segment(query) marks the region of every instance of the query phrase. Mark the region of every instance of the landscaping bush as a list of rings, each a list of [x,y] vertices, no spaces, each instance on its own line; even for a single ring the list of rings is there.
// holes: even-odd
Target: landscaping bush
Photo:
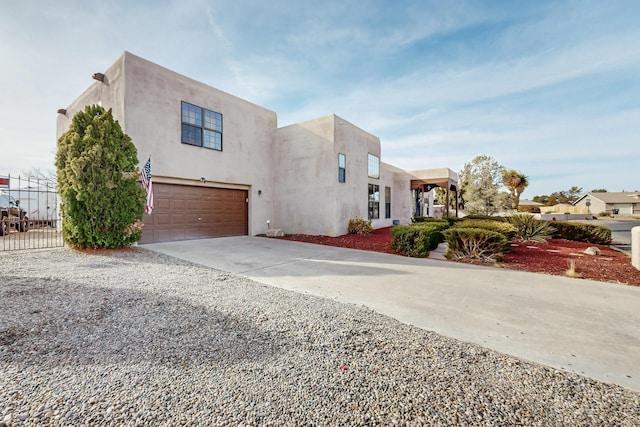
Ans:
[[[371,221],[369,220],[360,219],[356,218],[357,219],[350,219],[348,226],[348,234],[367,235],[373,233],[373,229]]]
[[[611,217],[613,216],[611,212],[607,211],[605,211],[598,213],[598,216],[601,217]]]
[[[391,231],[393,237],[391,247],[403,255],[414,257],[427,257],[430,251],[436,249],[439,243],[443,241],[442,228],[436,224],[430,225],[424,224],[417,226],[418,225],[397,226],[392,228]]]
[[[473,215],[468,215],[462,219],[467,220],[483,220],[500,221],[504,221],[504,218],[500,216],[481,215],[479,214],[471,214]]]
[[[541,213],[541,211],[539,207],[537,206],[519,206],[517,210],[518,212],[523,213]]]
[[[548,221],[537,220],[531,215],[524,213],[518,213],[506,217],[507,222],[516,227],[516,232],[513,239],[543,243],[548,239],[552,237],[556,230]]]
[[[553,222],[553,227],[557,229],[553,236],[554,238],[558,238],[589,243],[608,245],[612,241],[611,231],[608,227],[604,226],[580,223],[568,222]]]
[[[511,224],[506,222],[486,219],[465,219],[465,220],[456,224],[455,227],[472,228],[478,228],[485,229],[498,232],[504,235],[508,240],[512,240],[516,234],[517,230],[515,226]]]
[[[466,218],[462,217],[448,216],[450,217],[445,217],[442,219],[447,220],[450,226],[454,226],[456,224],[465,220],[465,219]]]
[[[434,218],[426,217],[430,219],[422,222],[418,222],[411,224],[410,225],[410,226],[415,227],[420,227],[427,226],[425,227],[435,226],[440,228],[441,229],[445,229],[449,227],[450,225],[449,221],[445,219]]]
[[[412,218],[412,224],[428,223],[432,223],[447,222],[451,226],[455,224],[464,220],[465,218],[456,217],[452,216],[439,218],[424,216],[416,216]]]
[[[489,261],[493,262],[501,260],[503,255],[509,248],[509,240],[502,233],[486,229],[480,228],[453,227],[443,232],[448,245],[448,249],[445,255],[449,260],[477,260],[485,262]]]
[[[62,223],[62,235],[65,242],[71,246],[81,248],[115,248],[130,245],[139,240],[141,235],[145,193],[138,181],[139,172],[138,168],[137,151],[129,136],[123,132],[118,122],[113,118],[111,110],[106,111],[102,106],[92,105],[74,115],[69,130],[60,137],[56,157],[57,177],[63,218]]]

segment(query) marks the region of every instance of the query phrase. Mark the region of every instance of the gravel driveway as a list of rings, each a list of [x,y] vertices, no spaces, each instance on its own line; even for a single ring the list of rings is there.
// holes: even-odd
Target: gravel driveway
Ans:
[[[537,365],[397,322],[369,309],[275,288],[139,248],[124,251],[81,253],[64,248],[0,253],[0,425],[362,425],[640,425],[640,394],[572,374]]]

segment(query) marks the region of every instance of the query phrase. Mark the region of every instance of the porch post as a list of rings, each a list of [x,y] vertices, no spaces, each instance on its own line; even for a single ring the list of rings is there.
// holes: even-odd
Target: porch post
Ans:
[[[446,210],[446,217],[449,217],[449,210],[450,200],[449,185],[447,185],[446,190],[446,207],[445,212]]]

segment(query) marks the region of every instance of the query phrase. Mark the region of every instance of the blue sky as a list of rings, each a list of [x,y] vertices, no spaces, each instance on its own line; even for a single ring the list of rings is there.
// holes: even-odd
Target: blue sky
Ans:
[[[124,1],[0,1],[0,175],[54,167],[56,110],[67,106],[92,83],[91,74],[105,70],[126,50],[180,73],[277,112],[280,126],[334,113],[381,138],[383,161],[405,169],[449,167],[457,172],[477,155],[490,155],[505,167],[517,169],[528,176],[531,184],[522,197],[527,198],[579,186],[585,191],[603,187],[610,191],[640,190],[640,1],[360,1],[230,0]]]

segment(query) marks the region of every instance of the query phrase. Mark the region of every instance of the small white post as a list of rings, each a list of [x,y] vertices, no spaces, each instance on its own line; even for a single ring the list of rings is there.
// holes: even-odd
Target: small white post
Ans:
[[[640,270],[640,226],[636,226],[631,229],[631,235],[632,257],[632,264],[636,269]]]

